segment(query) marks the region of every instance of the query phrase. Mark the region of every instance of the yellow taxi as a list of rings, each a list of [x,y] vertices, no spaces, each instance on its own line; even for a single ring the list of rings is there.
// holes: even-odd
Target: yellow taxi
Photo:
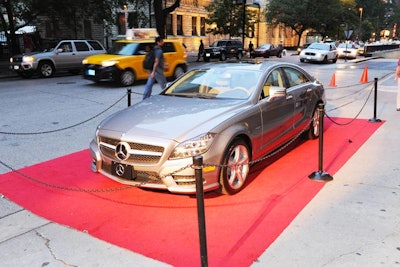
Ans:
[[[144,80],[148,78],[148,70],[143,68],[143,62],[146,54],[155,44],[154,39],[133,39],[131,40],[118,40],[113,45],[112,52],[108,54],[100,54],[93,56],[89,56],[82,61],[84,70],[83,74],[83,78],[97,82],[108,80],[116,82],[123,86],[128,86],[132,85],[138,80]],[[183,46],[179,41],[173,40],[164,40],[163,52],[165,63],[164,73],[166,77],[175,79],[187,71],[187,55]]]

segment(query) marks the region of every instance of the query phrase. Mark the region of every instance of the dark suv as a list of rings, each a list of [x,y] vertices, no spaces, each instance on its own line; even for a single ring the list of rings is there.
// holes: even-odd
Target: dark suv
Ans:
[[[237,40],[219,40],[212,43],[208,49],[207,47],[204,51],[203,56],[205,62],[209,62],[211,57],[212,58],[217,58],[222,61],[224,61],[228,58],[232,57],[236,57],[237,59],[241,59],[243,56],[243,45],[241,41]]]

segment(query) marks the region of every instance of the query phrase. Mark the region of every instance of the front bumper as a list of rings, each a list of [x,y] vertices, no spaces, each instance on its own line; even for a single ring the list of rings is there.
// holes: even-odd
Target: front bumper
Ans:
[[[90,144],[90,151],[92,159],[91,167],[92,171],[100,173],[120,183],[145,188],[161,190],[167,190],[173,193],[188,194],[192,194],[196,193],[196,182],[195,171],[191,166],[193,163],[192,158],[188,158],[176,160],[168,160],[161,165],[137,164],[125,164],[122,162],[113,162],[113,160],[103,155],[99,150],[97,142],[94,139]],[[204,191],[214,190],[220,187],[215,177],[218,177],[219,167],[203,167],[203,175],[202,173]],[[128,171],[118,176],[116,170],[117,167]],[[211,183],[206,181],[216,181]]]
[[[12,63],[9,65],[9,69],[19,73],[32,73],[36,70],[35,69],[33,65],[34,64],[28,63]]]
[[[86,79],[94,81],[109,80],[113,81],[117,81],[119,76],[121,72],[116,66],[102,67],[104,66],[95,65],[91,65],[87,64],[89,65],[84,65],[83,77]]]

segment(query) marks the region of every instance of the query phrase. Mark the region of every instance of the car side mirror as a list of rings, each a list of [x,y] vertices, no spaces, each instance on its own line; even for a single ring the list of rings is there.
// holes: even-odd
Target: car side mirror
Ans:
[[[62,53],[64,51],[62,50],[64,49],[60,48],[56,50],[57,55],[58,53]]]
[[[269,89],[269,100],[267,101],[271,102],[275,101],[279,99],[286,98],[286,88],[277,86],[271,86]]]

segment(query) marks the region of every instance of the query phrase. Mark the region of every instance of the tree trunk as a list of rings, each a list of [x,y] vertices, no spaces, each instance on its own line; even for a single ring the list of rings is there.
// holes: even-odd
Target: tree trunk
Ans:
[[[175,0],[175,3],[171,6],[163,9],[162,4],[163,4],[163,0],[154,0],[153,4],[157,31],[160,37],[164,39],[166,37],[165,28],[168,15],[180,6],[180,0]]]

